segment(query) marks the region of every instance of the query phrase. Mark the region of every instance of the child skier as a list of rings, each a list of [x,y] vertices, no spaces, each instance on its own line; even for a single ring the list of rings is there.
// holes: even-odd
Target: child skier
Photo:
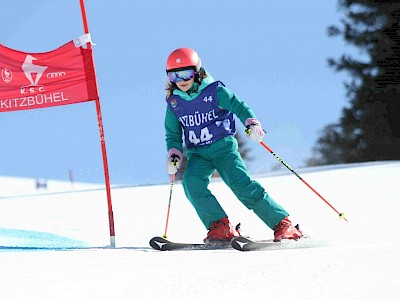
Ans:
[[[200,56],[191,48],[179,48],[171,53],[167,59],[166,70],[169,82],[166,88],[167,92],[166,100],[167,106],[165,119],[166,143],[168,153],[167,170],[169,174],[175,174],[180,167],[183,158],[182,151],[182,130],[187,148],[188,162],[183,177],[182,182],[185,193],[209,233],[203,242],[229,241],[240,234],[231,224],[226,213],[208,187],[212,173],[217,170],[222,179],[245,206],[252,211],[270,228],[274,230],[274,237],[276,241],[284,239],[293,239],[301,237],[302,233],[292,225],[288,217],[288,213],[284,208],[274,201],[258,182],[251,179],[238,150],[238,144],[234,136],[236,132],[234,114],[247,127],[247,134],[251,140],[258,143],[262,141],[264,134],[261,125],[250,108],[219,81],[215,81],[201,66]]]

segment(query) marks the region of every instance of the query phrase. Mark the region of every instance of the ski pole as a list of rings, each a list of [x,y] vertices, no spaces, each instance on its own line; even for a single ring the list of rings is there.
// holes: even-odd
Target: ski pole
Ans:
[[[321,199],[338,214],[340,219],[344,219],[346,221],[348,220],[344,217],[344,213],[340,213],[323,197],[312,187],[302,178],[285,162],[277,155],[262,141],[259,143],[267,150],[277,159],[289,170],[294,174],[309,188]]]
[[[165,230],[163,237],[166,238],[167,238],[167,231],[169,219],[171,203],[173,187],[174,184],[175,174],[172,174],[171,177],[170,192],[169,196],[169,200],[167,214]]]

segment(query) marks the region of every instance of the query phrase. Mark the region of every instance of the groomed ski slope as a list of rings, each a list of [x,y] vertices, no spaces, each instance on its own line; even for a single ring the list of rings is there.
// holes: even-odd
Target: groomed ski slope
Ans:
[[[168,252],[156,252],[148,246],[148,239],[164,232],[169,192],[169,185],[112,188],[116,236],[116,249],[108,248],[109,238],[106,192],[97,186],[76,186],[74,190],[67,184],[49,185],[47,191],[35,191],[29,182],[25,185],[17,178],[0,178],[0,299],[226,299],[380,299],[400,299],[400,243],[398,236],[400,206],[398,196],[400,161],[345,165],[297,171],[340,212],[344,212],[349,222],[339,219],[335,212],[321,200],[290,172],[284,172],[277,176],[257,176],[259,180],[273,197],[291,212],[291,219],[300,225],[307,234],[324,242],[324,247],[316,248],[243,253],[235,250]],[[201,242],[206,232],[185,197],[181,184],[175,184],[173,192],[168,236],[171,240]],[[244,233],[255,238],[272,238],[272,232],[237,200],[221,181],[216,180],[210,185],[234,224],[241,222]],[[18,185],[18,196],[14,197],[9,190]]]

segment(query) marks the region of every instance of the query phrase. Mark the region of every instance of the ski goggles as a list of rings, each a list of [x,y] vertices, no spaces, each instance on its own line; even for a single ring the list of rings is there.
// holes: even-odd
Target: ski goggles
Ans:
[[[180,81],[188,81],[195,77],[195,70],[193,69],[185,69],[187,70],[173,71],[168,71],[167,74],[168,77],[171,82],[176,83]]]

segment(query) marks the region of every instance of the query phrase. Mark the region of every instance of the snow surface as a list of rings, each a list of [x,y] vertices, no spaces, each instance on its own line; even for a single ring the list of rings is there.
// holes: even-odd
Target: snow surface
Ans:
[[[106,194],[104,189],[97,186],[81,184],[71,187],[69,183],[48,182],[48,190],[35,190],[33,179],[0,177],[0,299],[233,299],[351,299],[400,299],[400,243],[398,230],[400,206],[397,195],[400,171],[400,162],[394,161],[304,170],[300,175],[338,210],[345,213],[348,222],[339,219],[336,213],[290,172],[279,176],[261,176],[256,178],[278,202],[291,212],[291,221],[298,222],[306,233],[323,242],[325,246],[317,248],[242,253],[235,250],[160,252],[151,249],[148,245],[149,238],[164,233],[170,185],[112,188],[112,194],[116,236],[116,248],[110,248]],[[168,235],[171,240],[201,242],[206,232],[184,195],[181,184],[174,184]],[[240,203],[221,181],[213,180],[211,188],[235,224],[241,222],[244,233],[255,238],[272,238],[272,231]]]

